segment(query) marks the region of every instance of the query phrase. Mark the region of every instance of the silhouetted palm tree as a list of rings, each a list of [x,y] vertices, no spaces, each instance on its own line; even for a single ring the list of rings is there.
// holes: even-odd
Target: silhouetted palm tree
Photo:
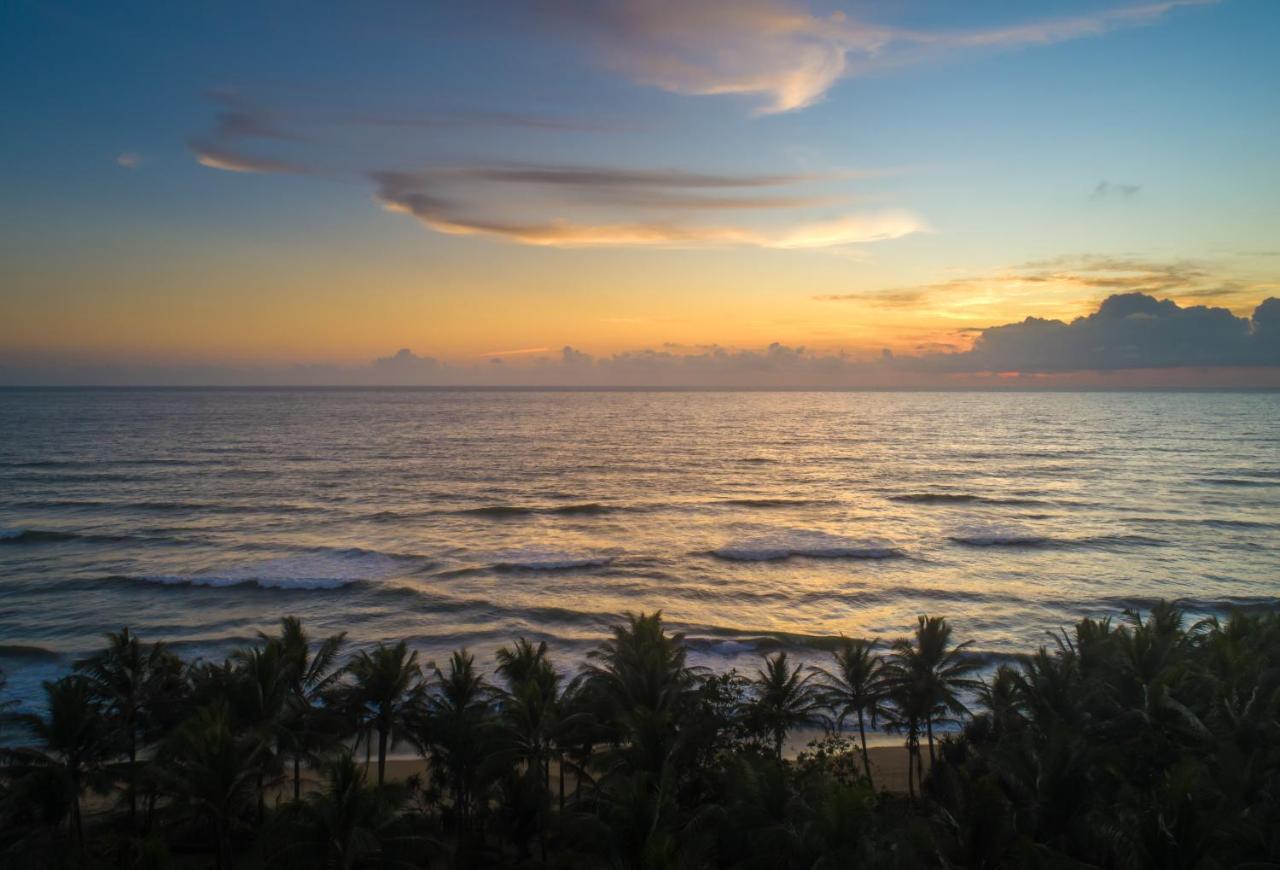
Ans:
[[[73,832],[78,852],[83,853],[85,844],[81,808],[81,794],[89,779],[104,760],[114,754],[118,744],[114,744],[112,729],[88,680],[84,676],[75,675],[42,684],[46,694],[47,712],[44,716],[28,714],[21,716],[19,720],[42,745],[44,750],[18,750],[17,757],[21,768],[42,767],[55,770],[62,781],[71,810]]]
[[[661,612],[650,614],[628,614],[626,624],[614,627],[611,637],[589,655],[586,690],[590,700],[602,703],[604,720],[612,730],[611,739],[625,753],[632,766],[658,776],[676,748],[679,719],[688,712],[687,704],[696,686],[695,674],[686,663],[687,651],[681,634],[668,635],[663,628]]]
[[[125,627],[120,633],[107,634],[107,648],[75,665],[89,678],[91,690],[120,734],[127,757],[126,782],[130,831],[137,831],[138,754],[140,747],[157,738],[159,730],[170,721],[185,692],[181,662],[161,644],[143,644]]]
[[[976,662],[963,656],[971,641],[952,646],[951,640],[952,630],[944,618],[920,615],[913,638],[894,641],[887,677],[890,686],[897,688],[903,701],[923,726],[927,738],[931,765],[936,761],[933,726],[949,713],[957,716],[969,713],[958,694],[963,691],[977,691],[982,684],[969,676],[979,668]]]
[[[300,865],[348,870],[361,865],[389,866],[384,850],[389,843],[408,838],[395,832],[400,797],[389,788],[370,788],[367,783],[367,767],[356,762],[349,752],[343,752],[323,766],[324,787],[310,794],[306,802],[296,805],[292,811],[298,822],[287,831],[291,838],[284,848],[285,855],[296,855]]]
[[[280,644],[272,641],[260,646],[236,651],[233,656],[236,667],[232,710],[239,724],[262,736],[267,742],[268,748],[278,747],[287,741],[285,722],[287,705],[290,699],[291,685],[295,678],[294,663],[286,657]],[[269,752],[258,769],[257,787],[258,797],[257,805],[259,822],[265,818],[266,777],[279,773],[279,757],[275,752]]]
[[[464,831],[468,826],[474,802],[479,790],[482,765],[488,753],[492,691],[482,676],[474,667],[474,657],[465,650],[457,650],[450,655],[446,670],[434,669],[434,680],[427,702],[429,712],[427,741],[432,751],[432,765],[449,786],[460,825]]]
[[[322,702],[341,676],[341,670],[335,666],[338,653],[345,638],[345,631],[326,638],[314,647],[297,617],[283,617],[280,634],[274,638],[263,635],[263,639],[280,647],[284,661],[288,663],[287,680],[288,691],[278,731],[282,746],[292,761],[294,801],[300,799],[302,761],[317,759],[319,750],[332,742],[336,724],[328,720],[335,718]]]
[[[752,682],[755,696],[750,705],[750,714],[759,727],[772,737],[774,753],[780,760],[786,734],[793,728],[815,722],[822,702],[811,684],[814,672],[805,674],[803,665],[790,666],[787,651],[780,651],[765,659],[765,665]]]
[[[345,694],[358,719],[358,726],[365,734],[376,733],[378,740],[377,784],[381,787],[385,782],[385,762],[389,743],[394,743],[398,737],[407,733],[421,704],[423,693],[422,674],[416,650],[410,654],[404,641],[392,646],[380,644],[371,651],[360,651],[353,656],[346,669],[353,679]]]
[[[160,791],[171,798],[173,808],[179,815],[208,825],[214,844],[216,866],[221,870],[232,867],[233,832],[250,807],[269,756],[269,738],[257,732],[237,728],[225,705],[201,708],[171,735],[161,749],[156,771]]]
[[[873,783],[867,748],[865,722],[869,718],[874,726],[879,714],[884,692],[882,676],[883,660],[874,653],[878,641],[842,639],[840,644],[832,653],[834,667],[830,670],[819,667],[814,668],[825,683],[818,689],[822,704],[835,714],[835,725],[839,730],[850,716],[856,717],[858,728],[864,771],[869,783]]]

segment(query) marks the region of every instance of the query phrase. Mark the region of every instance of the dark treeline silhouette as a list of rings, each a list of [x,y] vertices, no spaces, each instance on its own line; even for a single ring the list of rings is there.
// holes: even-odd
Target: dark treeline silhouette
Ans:
[[[1265,868],[1280,860],[1280,614],[1244,614],[1188,625],[1178,607],[1161,603],[1145,616],[1127,611],[1121,622],[1085,620],[1040,650],[977,680],[978,660],[953,641],[945,619],[921,616],[914,634],[887,644],[842,638],[822,666],[803,666],[777,651],[751,676],[711,673],[689,666],[682,637],[664,630],[660,614],[628,616],[571,679],[554,667],[545,644],[519,640],[499,651],[490,675],[463,649],[439,665],[423,662],[402,643],[344,653],[342,636],[310,639],[295,618],[221,663],[187,662],[124,629],[62,679],[44,684],[48,702],[39,716],[2,710],[6,755],[0,804],[0,863],[7,867],[292,867],[835,868]],[[909,762],[904,791],[885,790],[866,745],[866,729],[880,723],[904,736]],[[388,777],[387,755],[414,751],[427,762],[423,775]],[[828,734],[792,758],[784,750],[789,732],[821,724]]]

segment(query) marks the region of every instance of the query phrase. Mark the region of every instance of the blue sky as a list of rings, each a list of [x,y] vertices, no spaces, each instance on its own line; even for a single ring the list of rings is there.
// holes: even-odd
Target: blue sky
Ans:
[[[12,1],[0,13],[2,290],[13,316],[0,329],[0,361],[16,373],[57,365],[206,366],[358,365],[403,347],[465,367],[492,352],[581,347],[598,356],[665,347],[761,348],[774,341],[824,354],[966,352],[976,331],[1033,315],[1067,320],[1093,312],[1110,293],[1138,290],[1187,304],[1218,304],[1245,318],[1278,287],[1280,210],[1280,64],[1274,50],[1280,6],[1271,2],[856,3],[752,2],[323,3],[108,4]]]

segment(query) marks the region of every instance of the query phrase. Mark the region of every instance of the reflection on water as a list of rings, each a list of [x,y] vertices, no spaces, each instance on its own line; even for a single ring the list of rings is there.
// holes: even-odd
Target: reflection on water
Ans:
[[[346,629],[355,643],[406,638],[431,657],[463,643],[483,654],[517,634],[552,640],[563,657],[576,658],[623,611],[661,608],[690,638],[700,663],[753,668],[759,650],[781,643],[818,650],[832,634],[895,636],[924,611],[949,615],[959,635],[993,658],[1040,643],[1059,624],[1164,597],[1185,598],[1196,611],[1274,602],[1280,590],[1280,396],[1269,394],[516,393],[401,391],[164,391],[0,391],[0,662],[20,691],[125,623],[149,638],[169,638],[186,654],[214,653],[245,640],[285,613],[299,614],[317,633]]]

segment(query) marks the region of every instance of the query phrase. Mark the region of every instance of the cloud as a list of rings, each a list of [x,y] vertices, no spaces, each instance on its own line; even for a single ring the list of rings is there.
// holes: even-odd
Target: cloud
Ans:
[[[198,163],[209,168],[238,173],[265,173],[304,174],[311,172],[310,168],[302,164],[274,159],[256,157],[244,154],[232,149],[211,144],[193,141],[189,145]]]
[[[465,167],[413,173],[377,172],[371,176],[377,186],[376,199],[390,210],[410,214],[433,230],[444,234],[488,237],[533,246],[564,247],[723,247],[746,246],[781,249],[817,249],[895,239],[926,229],[922,220],[907,211],[893,210],[842,216],[825,220],[799,220],[780,226],[688,222],[644,215],[621,221],[609,218],[612,213],[695,208],[702,211],[794,208],[812,204],[808,197],[787,196],[752,200],[736,197],[713,199],[689,194],[688,190],[779,187],[808,179],[802,176],[727,176],[667,170],[636,170],[589,167],[522,166],[518,167]],[[556,211],[577,216],[546,219],[543,215]],[[476,183],[487,183],[491,189],[478,188]]]
[[[832,248],[897,238],[926,229],[922,219],[903,209],[830,214],[849,197],[838,193],[837,184],[889,174],[893,169],[810,173],[712,173],[679,169],[521,163],[467,165],[437,165],[410,171],[378,169],[356,171],[375,185],[375,199],[389,210],[412,215],[429,229],[446,235],[475,236],[540,247],[722,247],[745,246],[795,250]],[[223,106],[209,135],[188,142],[199,163],[207,167],[237,173],[282,173],[337,177],[346,175],[315,161],[263,156],[245,148],[270,143],[274,148],[307,146],[306,155],[323,145],[314,132],[297,132],[308,114],[267,111],[234,92],[216,91],[209,96]],[[786,220],[743,219],[744,213],[801,212]],[[359,124],[409,123],[406,119],[364,118]],[[516,122],[541,123],[522,117]]]
[[[1140,192],[1142,186],[1135,184],[1113,183],[1102,179],[1095,187],[1089,198],[1097,200],[1110,197],[1131,198]]]
[[[1018,322],[977,330],[973,349],[958,352],[930,341],[912,353],[832,353],[776,342],[763,348],[666,345],[599,356],[571,346],[493,352],[458,364],[404,349],[361,366],[312,365],[245,367],[188,364],[123,366],[101,360],[63,359],[47,351],[36,358],[0,353],[0,385],[378,385],[455,387],[480,386],[751,388],[1144,387],[1280,387],[1280,299],[1269,297],[1244,318],[1221,308],[1186,306],[1138,293],[1111,295],[1092,313],[1069,322],[1031,317]]]
[[[1047,19],[1009,26],[974,30],[924,31],[858,21],[839,11],[824,15],[813,12],[802,0],[621,0],[605,4],[589,0],[552,0],[537,7],[551,27],[576,35],[585,33],[603,64],[637,82],[682,95],[743,95],[756,98],[756,114],[787,112],[814,104],[843,77],[930,60],[958,52],[1048,44],[1101,35],[1122,28],[1154,24],[1176,8],[1210,4],[1218,0],[1172,0],[1114,8],[1078,16]]]
[[[1056,292],[1059,303],[1080,308],[1095,304],[1106,293],[1136,292],[1169,294],[1178,300],[1214,299],[1233,302],[1240,306],[1254,304],[1265,286],[1235,276],[1223,265],[1186,259],[1164,260],[1148,257],[1082,254],[1032,261],[980,274],[936,283],[816,296],[817,301],[851,302],[881,308],[932,308],[935,312],[961,305],[970,310],[986,307],[1006,307],[1012,301],[1022,299],[1043,301],[1048,293]]]
[[[116,164],[122,168],[129,170],[137,169],[142,164],[142,159],[140,155],[134,152],[123,152],[116,156]]]
[[[1024,321],[983,329],[968,352],[928,356],[913,360],[911,364],[925,369],[963,371],[1064,372],[1086,370],[1097,371],[1185,367],[1280,366],[1280,300],[1270,298],[1259,305],[1251,317],[1238,317],[1226,309],[1201,306],[1181,307],[1175,302],[1140,293],[1110,295],[1093,313],[1068,322],[1028,317]]]

